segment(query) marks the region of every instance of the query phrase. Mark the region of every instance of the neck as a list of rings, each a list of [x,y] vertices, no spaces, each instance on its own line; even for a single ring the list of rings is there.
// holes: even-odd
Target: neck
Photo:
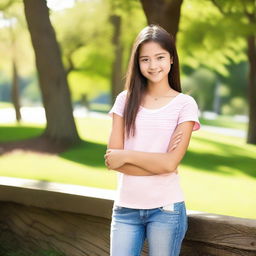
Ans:
[[[155,84],[151,83],[148,83],[147,88],[147,93],[149,93],[151,95],[163,95],[170,91],[171,90],[173,90],[168,83],[159,83]]]

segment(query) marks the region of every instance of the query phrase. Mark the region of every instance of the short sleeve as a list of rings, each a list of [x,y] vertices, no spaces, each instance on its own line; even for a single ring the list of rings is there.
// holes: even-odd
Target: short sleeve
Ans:
[[[125,104],[126,100],[126,97],[127,91],[124,91],[118,94],[114,103],[114,104],[111,109],[108,113],[112,118],[113,114],[114,113],[122,117],[123,117]]]
[[[194,124],[193,131],[199,130],[201,126],[198,118],[199,114],[198,106],[196,102],[192,96],[187,95],[187,99],[179,113],[178,124],[179,124],[186,121],[192,121],[196,122]]]

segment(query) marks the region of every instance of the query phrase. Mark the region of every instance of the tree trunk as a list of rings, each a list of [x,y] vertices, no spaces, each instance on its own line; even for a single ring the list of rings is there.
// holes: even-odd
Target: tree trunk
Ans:
[[[12,83],[12,100],[15,110],[16,118],[17,122],[20,122],[21,118],[20,108],[19,93],[19,85],[18,74],[16,64],[14,59],[13,62],[13,71],[12,76],[13,74]]]
[[[114,56],[115,56],[112,67],[112,71],[111,84],[112,84],[111,88],[112,103],[115,99],[118,94],[124,89],[124,85],[122,81],[122,57],[123,49],[121,43],[120,36],[121,38],[121,17],[117,15],[113,15],[109,18],[114,28],[114,32],[113,36],[112,41],[114,48],[115,53]]]
[[[180,17],[180,13],[181,7],[183,0],[141,0],[142,6],[147,19],[148,24],[158,24],[161,26],[176,38],[176,33],[177,35],[179,25]]]
[[[248,54],[249,66],[249,86],[248,90],[249,106],[249,120],[248,129],[247,142],[251,144],[256,144],[256,44],[255,35],[251,35],[247,37]]]
[[[46,115],[47,123],[46,129],[44,135],[48,138],[60,144],[65,143],[72,144],[79,141],[79,137],[76,128],[74,120],[70,96],[70,92],[68,87],[66,75],[61,58],[60,50],[56,38],[54,30],[50,22],[49,15],[49,11],[46,5],[46,0],[24,0],[25,14],[31,37],[32,43],[35,53],[36,64],[38,72],[41,92]]]

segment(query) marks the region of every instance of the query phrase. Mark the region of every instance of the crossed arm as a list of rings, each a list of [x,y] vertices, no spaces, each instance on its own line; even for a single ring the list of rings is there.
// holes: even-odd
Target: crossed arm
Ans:
[[[108,168],[114,170],[130,175],[141,176],[148,176],[173,172],[177,172],[177,168],[179,163],[182,159],[185,154],[189,144],[194,123],[193,121],[187,121],[182,123],[178,125],[173,134],[168,147],[168,152],[164,153],[154,153],[137,151],[127,150],[123,150],[124,144],[124,125],[123,118],[113,113],[113,118],[112,129],[108,145],[108,149],[105,155],[105,163]]]

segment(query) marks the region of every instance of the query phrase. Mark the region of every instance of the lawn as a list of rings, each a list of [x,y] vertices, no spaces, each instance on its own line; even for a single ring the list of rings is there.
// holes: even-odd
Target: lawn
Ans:
[[[256,211],[254,194],[256,194],[256,146],[246,144],[243,139],[226,136],[204,131],[198,131],[193,133],[189,149],[179,168],[179,172],[181,177],[181,184],[185,193],[187,208],[190,210],[202,211],[247,218],[256,218]],[[115,171],[109,171],[105,168],[103,156],[105,151],[109,132],[111,127],[111,119],[84,118],[82,119],[76,119],[78,130],[83,142],[79,145],[64,153],[59,155],[38,154],[30,152],[23,152],[18,150],[0,157],[0,176],[6,176],[27,178],[82,185],[110,189],[115,189],[117,184],[117,177]],[[17,126],[15,125],[6,124],[0,126],[0,141],[15,140],[37,135],[42,132],[43,127],[38,125],[25,124]]]
[[[212,120],[203,118],[201,116],[200,120],[201,124],[206,125],[222,127],[226,128],[230,128],[242,130],[246,130],[248,125],[248,123],[244,122],[239,122],[235,121],[233,117],[231,116],[225,116],[221,115],[216,118],[217,119]]]
[[[13,104],[9,102],[1,102],[0,100],[0,108],[6,108],[13,107]]]

